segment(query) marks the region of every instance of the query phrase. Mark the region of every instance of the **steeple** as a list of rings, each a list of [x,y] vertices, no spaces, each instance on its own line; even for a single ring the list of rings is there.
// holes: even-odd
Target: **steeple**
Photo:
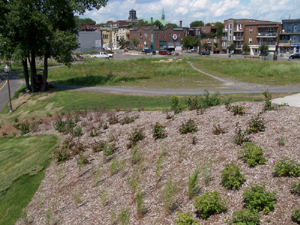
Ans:
[[[164,7],[162,11],[162,15],[161,19],[164,20],[165,20]]]

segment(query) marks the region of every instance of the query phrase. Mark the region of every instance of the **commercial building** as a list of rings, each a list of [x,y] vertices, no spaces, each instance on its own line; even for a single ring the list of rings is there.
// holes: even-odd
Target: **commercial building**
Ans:
[[[290,19],[286,20],[282,20],[282,24],[283,28],[279,35],[280,36],[279,45],[279,54],[282,55],[288,55],[296,53],[299,53],[300,41],[300,19]]]

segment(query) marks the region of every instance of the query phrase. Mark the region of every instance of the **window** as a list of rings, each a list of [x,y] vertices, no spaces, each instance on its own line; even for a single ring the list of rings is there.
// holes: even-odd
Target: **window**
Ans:
[[[180,33],[178,33],[178,38],[180,38]]]
[[[140,33],[140,40],[142,37],[142,33]]]
[[[268,33],[273,33],[274,32],[274,28],[268,28]]]
[[[249,31],[250,34],[252,34],[253,30],[253,28],[250,28]]]
[[[297,24],[294,24],[294,33],[297,33]]]
[[[125,29],[123,29],[123,33],[125,33]]]
[[[163,38],[165,38],[165,33],[163,33]]]
[[[249,44],[253,43],[252,42],[252,38],[249,38]]]
[[[159,33],[157,33],[157,38],[159,38]]]
[[[170,39],[172,36],[172,34],[170,32],[169,35]]]
[[[147,38],[147,33],[144,33],[144,37]]]
[[[243,25],[241,23],[240,25],[240,29],[243,29]]]
[[[134,35],[135,39],[137,36],[137,34],[135,32]]]
[[[231,33],[229,36],[229,39],[231,42],[232,38]]]
[[[228,25],[225,25],[225,29],[227,30],[228,29]]]

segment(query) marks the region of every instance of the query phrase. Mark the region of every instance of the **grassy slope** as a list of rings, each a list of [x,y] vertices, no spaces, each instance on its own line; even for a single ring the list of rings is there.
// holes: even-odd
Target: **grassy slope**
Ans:
[[[49,166],[51,159],[51,153],[58,143],[57,137],[53,136],[26,136],[28,137],[10,138],[0,138],[0,178],[1,182],[0,187],[1,192],[0,193],[0,224],[2,225],[14,224],[21,214],[22,210],[31,200],[45,174],[45,169]]]

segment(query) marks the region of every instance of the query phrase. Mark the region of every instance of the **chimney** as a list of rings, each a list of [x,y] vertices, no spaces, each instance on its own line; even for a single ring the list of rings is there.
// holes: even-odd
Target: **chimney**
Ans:
[[[181,29],[182,25],[182,21],[180,21],[180,24],[179,26]]]
[[[153,23],[153,17],[151,17],[151,23]]]

